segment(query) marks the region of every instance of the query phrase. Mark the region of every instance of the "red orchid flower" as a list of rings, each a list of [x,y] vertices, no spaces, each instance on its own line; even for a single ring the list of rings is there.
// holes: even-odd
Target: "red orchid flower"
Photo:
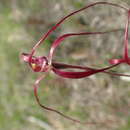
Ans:
[[[62,77],[67,78],[71,78],[75,79],[87,77],[95,74],[101,72],[112,75],[119,76],[126,76],[130,77],[130,75],[123,74],[119,73],[114,73],[111,71],[107,71],[110,69],[117,66],[122,64],[125,63],[129,65],[130,65],[130,58],[128,55],[128,31],[130,14],[130,10],[125,7],[122,6],[117,4],[106,2],[96,2],[85,6],[85,7],[71,13],[63,18],[54,26],[44,35],[41,38],[32,49],[30,53],[22,53],[21,55],[21,59],[26,62],[30,64],[29,65],[34,72],[43,72],[44,74],[37,79],[34,85],[34,94],[39,105],[44,109],[49,110],[47,111],[52,111],[74,122],[80,123],[83,124],[97,124],[97,122],[82,122],[79,120],[77,120],[65,115],[62,113],[52,108],[47,107],[44,105],[42,105],[39,99],[37,92],[37,90],[39,86],[40,81],[43,80],[43,79],[47,73],[47,72],[52,71],[56,74]],[[53,62],[53,57],[55,50],[61,43],[61,42],[67,38],[80,35],[80,36],[87,35],[99,35],[103,34],[108,33],[119,31],[120,30],[115,29],[110,31],[100,32],[90,32],[72,33],[68,33],[58,37],[52,44],[50,51],[47,57],[43,56],[35,57],[34,54],[36,50],[51,33],[56,29],[67,19],[71,16],[82,11],[91,7],[95,6],[97,5],[109,5],[111,6],[120,8],[126,11],[128,15],[128,17],[125,29],[124,48],[124,53],[122,58],[120,59],[113,59],[109,60],[109,63],[112,65],[102,68],[99,69],[95,68],[91,68],[91,67],[65,64],[63,63]],[[77,72],[70,71],[66,71],[64,70],[69,68],[73,69],[77,69],[81,70]]]

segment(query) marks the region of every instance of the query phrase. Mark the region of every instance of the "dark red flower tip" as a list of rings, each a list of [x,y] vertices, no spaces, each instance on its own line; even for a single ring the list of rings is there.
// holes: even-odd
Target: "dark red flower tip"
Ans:
[[[115,64],[124,63],[127,61],[124,59],[112,59],[108,61],[110,62],[109,63],[113,65]]]

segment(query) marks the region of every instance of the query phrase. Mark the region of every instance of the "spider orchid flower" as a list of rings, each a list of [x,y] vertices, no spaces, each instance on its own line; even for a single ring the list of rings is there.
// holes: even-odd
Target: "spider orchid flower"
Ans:
[[[22,53],[21,55],[21,59],[29,64],[29,65],[34,72],[43,72],[44,74],[37,79],[34,85],[34,94],[37,102],[43,109],[54,112],[74,122],[84,124],[93,124],[102,123],[104,124],[106,122],[81,122],[81,121],[68,116],[52,108],[46,107],[45,105],[41,104],[40,100],[38,96],[37,90],[39,86],[40,81],[43,80],[46,75],[49,71],[53,71],[56,74],[62,77],[66,78],[70,78],[77,79],[87,77],[95,74],[100,72],[116,76],[126,76],[130,77],[130,75],[128,75],[120,73],[115,73],[109,70],[112,68],[125,63],[130,65],[130,58],[128,55],[128,31],[130,14],[130,10],[125,7],[122,6],[117,4],[106,2],[96,2],[91,4],[90,4],[80,9],[75,11],[64,17],[54,26],[44,35],[41,38],[32,49],[30,53]],[[100,69],[85,66],[71,65],[57,62],[53,62],[53,57],[55,50],[61,43],[61,42],[70,37],[78,36],[91,35],[102,35],[108,33],[112,33],[118,31],[119,31],[119,29],[115,29],[110,31],[100,32],[90,32],[72,33],[68,33],[61,36],[60,36],[54,40],[50,49],[49,53],[47,57],[43,56],[36,57],[34,54],[36,50],[52,32],[56,29],[66,20],[71,16],[76,14],[84,10],[92,7],[98,5],[104,5],[116,7],[122,9],[126,11],[128,15],[128,17],[125,29],[124,42],[124,53],[122,58],[120,59],[113,59],[109,60],[110,66],[107,66],[103,68],[98,68]],[[66,71],[64,70],[69,68],[70,69],[75,69],[80,70],[76,72],[72,71]]]

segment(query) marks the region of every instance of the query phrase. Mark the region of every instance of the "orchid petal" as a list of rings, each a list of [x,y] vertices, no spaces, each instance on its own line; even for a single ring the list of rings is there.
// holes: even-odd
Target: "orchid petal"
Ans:
[[[124,58],[128,64],[129,62],[128,49],[128,31],[129,25],[130,13],[130,9],[128,12],[128,17],[125,29],[125,34],[124,47]]]
[[[114,122],[116,121],[105,120],[107,121],[101,122],[97,122],[91,121],[83,122],[79,120],[78,120],[66,115],[59,111],[53,108],[49,107],[46,106],[42,104],[38,95],[38,90],[40,82],[40,81],[44,79],[46,75],[45,74],[41,76],[40,76],[36,81],[34,85],[34,94],[37,102],[40,107],[48,111],[54,112],[67,119],[75,123],[77,123],[85,125],[94,125],[101,124],[105,124],[109,122]]]
[[[41,45],[43,41],[56,29],[67,19],[72,16],[82,11],[84,11],[84,10],[97,5],[108,5],[120,8],[126,10],[124,11],[128,11],[128,9],[127,8],[120,5],[108,2],[96,2],[91,4],[90,4],[82,8],[71,13],[64,17],[55,25],[44,35],[42,36],[40,40],[39,40],[33,48],[30,54],[30,60],[31,62],[31,58],[35,52],[36,48],[40,46],[40,43]]]
[[[49,58],[49,61],[52,61],[53,54],[56,48],[60,45],[62,41],[69,37],[76,36],[80,35],[78,36],[88,35],[99,35],[108,33],[120,31],[120,29],[113,29],[115,30],[100,32],[88,32],[74,33],[68,33],[63,35],[59,37],[53,42],[50,50],[49,56],[48,60]]]
[[[106,70],[110,69],[120,64],[116,64],[114,65],[100,69],[94,70],[88,70],[81,72],[77,72],[63,71],[59,69],[53,67],[52,69],[55,74],[56,72],[56,74],[65,78],[74,78],[75,79],[87,77],[96,73],[102,72]]]
[[[83,67],[85,66],[72,65],[60,63],[54,62],[52,62],[52,66],[57,69],[69,69],[67,68],[71,69],[69,68],[74,69],[88,70],[89,72],[89,70],[93,71],[98,70],[96,68],[86,67],[88,66]],[[130,77],[130,75],[126,74],[118,73],[116,72],[108,71],[105,70],[101,72],[114,76],[123,76]],[[117,62],[117,64],[118,64],[118,63]]]
[[[27,53],[23,53],[20,55],[20,59],[25,62],[29,62],[29,55]]]
[[[39,77],[36,81],[34,85],[34,94],[37,102],[40,107],[48,111],[54,112],[62,116],[67,119],[72,121],[76,123],[85,124],[104,124],[104,122],[82,122],[79,120],[73,118],[64,114],[61,112],[57,110],[46,106],[41,103],[39,98],[38,95],[38,90],[40,81],[44,79],[45,77],[45,75],[43,75]]]

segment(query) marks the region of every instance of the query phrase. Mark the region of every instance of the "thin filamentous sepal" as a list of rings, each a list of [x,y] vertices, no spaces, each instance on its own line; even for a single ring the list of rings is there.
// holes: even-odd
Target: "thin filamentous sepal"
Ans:
[[[129,62],[128,49],[128,39],[129,29],[129,25],[130,13],[130,9],[128,12],[128,16],[126,25],[125,30],[125,34],[124,39],[125,37],[124,42],[124,58],[129,65],[130,60]]]
[[[55,50],[61,43],[63,41],[67,38],[69,37],[76,36],[92,35],[99,35],[109,33],[120,31],[120,29],[114,29],[110,31],[98,32],[85,32],[75,33],[71,33],[63,34],[63,35],[58,37],[52,44],[51,49],[50,47],[49,57],[48,55],[49,59],[48,57],[49,60],[49,64],[52,60],[52,58]]]
[[[58,26],[59,28],[60,24],[61,24],[67,19],[71,16],[76,14],[84,10],[94,6],[97,5],[103,4],[104,5],[109,5],[124,9],[125,11],[129,11],[128,10],[127,8],[120,5],[108,2],[96,2],[91,4],[90,4],[80,9],[75,11],[64,17],[55,25],[44,35],[41,37],[41,38],[36,44],[33,48],[30,54],[30,60],[31,62],[31,57],[34,55],[36,48],[40,46],[40,44],[42,44],[45,39],[56,29],[57,29]]]
[[[36,81],[34,85],[34,94],[37,102],[40,107],[48,111],[54,112],[63,117],[73,122],[73,123],[77,123],[85,125],[97,125],[102,124],[103,125],[109,123],[107,122],[113,123],[118,121],[112,120],[107,120],[99,122],[95,121],[88,121],[84,122],[69,116],[68,116],[61,112],[53,108],[49,107],[47,107],[47,106],[42,104],[40,101],[39,97],[38,96],[38,90],[40,82],[40,81],[44,79],[47,73],[39,77]]]
[[[77,69],[89,71],[92,70],[94,71],[98,69],[96,68],[95,68],[84,66],[73,65],[61,63],[56,62],[52,62],[52,64],[53,68],[61,70],[59,69]],[[111,71],[110,71],[105,70],[101,72],[104,73],[114,76],[121,76],[130,77],[130,75],[128,74],[124,74]]]
[[[77,79],[87,77],[97,73],[102,72],[106,70],[108,70],[119,65],[120,64],[117,64],[113,65],[103,68],[95,70],[86,70],[82,72],[81,71],[77,72],[64,71],[59,69],[53,68],[55,67],[52,68],[53,72],[60,76],[64,77],[65,78],[70,78]]]
[[[123,57],[119,59],[113,59],[109,60],[110,65],[111,64],[124,63],[130,64],[130,59],[128,53],[128,42],[129,28],[129,23],[130,15],[130,11],[129,9],[128,14],[127,21],[125,27],[124,41],[124,48],[123,53]]]

